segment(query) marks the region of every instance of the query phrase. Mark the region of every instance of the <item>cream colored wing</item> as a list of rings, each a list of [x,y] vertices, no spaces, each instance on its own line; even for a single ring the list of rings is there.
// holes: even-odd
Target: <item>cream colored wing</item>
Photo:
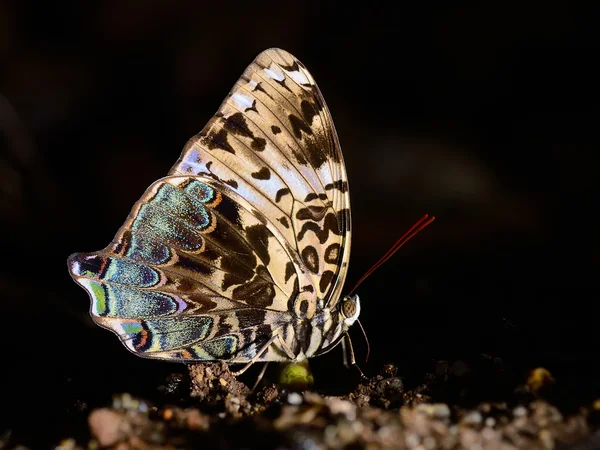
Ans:
[[[350,222],[348,182],[340,146],[330,113],[315,80],[302,63],[286,51],[279,49],[270,49],[261,53],[246,69],[214,116],[199,134],[189,141],[175,166],[170,171],[171,175],[201,176],[221,181],[269,219],[289,245],[297,251],[303,264],[285,269],[298,272],[301,292],[312,293],[311,310],[320,309],[337,301],[346,275],[350,246]]]

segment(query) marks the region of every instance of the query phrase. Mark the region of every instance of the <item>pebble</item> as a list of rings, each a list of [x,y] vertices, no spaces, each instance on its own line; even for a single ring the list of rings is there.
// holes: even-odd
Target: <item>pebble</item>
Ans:
[[[527,413],[527,409],[523,406],[522,405],[515,407],[513,410],[513,416],[518,417],[522,417],[526,415]]]
[[[296,392],[292,392],[288,394],[287,398],[287,402],[291,405],[297,406],[302,404],[303,400],[303,396]]]
[[[461,423],[468,425],[477,425],[481,424],[482,420],[482,415],[477,411],[472,411],[463,416]]]
[[[494,418],[492,417],[487,417],[485,421],[485,426],[490,428],[495,426],[496,422]]]

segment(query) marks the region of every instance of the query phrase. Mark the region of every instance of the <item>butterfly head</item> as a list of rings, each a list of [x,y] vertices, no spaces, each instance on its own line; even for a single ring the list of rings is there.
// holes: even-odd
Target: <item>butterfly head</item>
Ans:
[[[342,301],[340,307],[340,313],[343,319],[344,325],[348,328],[353,325],[358,318],[361,309],[359,296],[355,294],[351,296],[345,296]]]

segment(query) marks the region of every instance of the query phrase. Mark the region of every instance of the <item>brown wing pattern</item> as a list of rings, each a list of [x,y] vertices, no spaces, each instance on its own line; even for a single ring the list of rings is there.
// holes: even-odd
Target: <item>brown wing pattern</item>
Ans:
[[[170,174],[200,175],[221,181],[269,218],[285,240],[296,250],[305,266],[295,268],[307,274],[311,285],[301,285],[301,290],[314,290],[321,308],[332,298],[336,301],[345,277],[350,247],[350,220],[348,182],[340,146],[331,116],[322,95],[313,78],[303,64],[287,52],[279,49],[270,49],[263,52],[250,64],[213,117],[200,133],[189,141]]]

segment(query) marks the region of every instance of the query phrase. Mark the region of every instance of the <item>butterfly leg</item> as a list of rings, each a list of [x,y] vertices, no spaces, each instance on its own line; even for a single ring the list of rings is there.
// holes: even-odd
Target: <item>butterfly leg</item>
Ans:
[[[243,368],[239,370],[231,373],[236,377],[244,373],[251,365],[255,363],[275,340],[279,338],[279,334],[277,333],[272,336],[269,340]]]
[[[243,368],[237,371],[231,373],[235,376],[241,375],[243,373],[254,363],[259,359],[262,355],[275,340],[279,339],[282,348],[286,353],[291,360],[295,360],[295,355],[286,343],[285,343],[278,330],[256,354]]]
[[[266,363],[265,361],[263,368],[262,368],[260,373],[250,392],[251,393],[253,393],[257,387],[264,376],[264,375],[269,364],[269,361],[267,361]]]
[[[344,365],[348,368],[351,366],[355,367],[359,372],[362,379],[366,380],[367,378],[357,364],[355,359],[355,355],[350,337],[348,333],[346,332],[344,337],[341,342],[343,351]],[[348,363],[348,357],[349,356],[350,360]]]

